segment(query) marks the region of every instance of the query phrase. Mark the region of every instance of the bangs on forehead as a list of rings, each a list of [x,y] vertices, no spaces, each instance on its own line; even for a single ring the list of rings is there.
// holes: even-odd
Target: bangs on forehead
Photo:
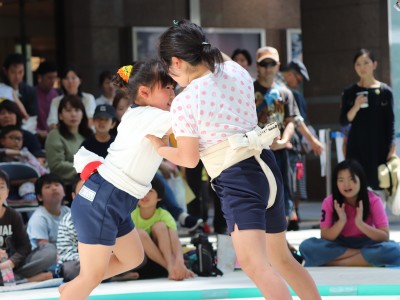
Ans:
[[[342,172],[348,171],[349,172],[349,176],[350,178],[355,180],[359,180],[359,176],[357,175],[355,171],[349,168],[346,168],[339,170],[337,178],[339,179],[341,178],[345,178],[345,176],[343,175],[338,175]]]
[[[176,83],[165,71],[161,74],[160,75],[159,82],[161,82],[162,87],[166,87],[167,85],[171,85],[175,86],[176,84]]]
[[[68,109],[73,108],[77,109],[82,110],[82,104],[80,99],[73,98],[69,98],[65,103],[63,107],[63,109],[66,108]]]
[[[169,76],[166,70],[162,64],[160,63],[159,63],[155,65],[152,71],[153,71],[154,75],[154,80],[151,85],[151,89],[155,88],[159,83],[163,89],[165,87],[168,85],[172,85],[175,86],[176,84],[174,80]]]

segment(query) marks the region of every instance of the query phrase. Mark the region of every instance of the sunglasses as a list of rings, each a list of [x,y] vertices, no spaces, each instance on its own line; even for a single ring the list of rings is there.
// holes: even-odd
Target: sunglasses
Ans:
[[[258,63],[257,62],[258,66],[266,68],[271,67],[275,67],[277,64],[277,62],[273,61],[265,62],[267,61],[262,61]]]

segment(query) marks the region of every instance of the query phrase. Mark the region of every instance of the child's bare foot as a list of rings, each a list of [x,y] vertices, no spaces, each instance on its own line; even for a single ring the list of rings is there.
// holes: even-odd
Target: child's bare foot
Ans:
[[[48,271],[49,272],[43,272],[35,275],[31,277],[27,278],[28,282],[38,282],[48,280],[53,278],[52,273]]]
[[[194,273],[190,270],[186,268],[187,267],[182,264],[182,265],[177,264],[172,270],[168,272],[168,279],[173,280],[180,281],[185,279],[194,277]]]

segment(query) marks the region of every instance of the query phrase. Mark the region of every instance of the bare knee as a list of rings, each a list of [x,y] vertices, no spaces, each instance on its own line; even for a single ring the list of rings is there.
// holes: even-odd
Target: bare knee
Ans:
[[[287,266],[295,262],[298,263],[290,252],[288,248],[285,249],[281,249],[283,250],[279,252],[271,253],[269,256],[270,261],[272,265],[273,266],[278,267],[282,267]]]
[[[143,251],[141,254],[137,256],[134,260],[130,260],[128,270],[130,270],[138,267],[139,266],[143,265],[145,262],[145,255]]]
[[[238,257],[238,261],[239,261],[241,267],[246,274],[251,277],[255,275],[263,266],[262,262],[259,261],[255,259],[250,255],[246,255],[248,254]]]
[[[138,229],[136,229],[141,240],[144,239],[150,239],[150,236],[145,230],[137,228]]]
[[[168,228],[164,222],[158,222],[154,224],[153,223],[152,229],[152,233],[156,235],[165,234],[167,233],[168,229]]]
[[[87,286],[92,288],[93,289],[101,283],[104,278],[105,274],[105,272],[84,272],[80,271],[82,272],[76,277],[76,279],[84,281]]]

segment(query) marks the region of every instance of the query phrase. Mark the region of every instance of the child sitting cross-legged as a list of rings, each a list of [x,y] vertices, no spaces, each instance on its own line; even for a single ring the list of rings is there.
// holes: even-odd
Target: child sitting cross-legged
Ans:
[[[164,187],[162,182],[156,177],[151,181],[152,188],[145,197],[139,200],[137,208],[133,211],[131,215],[139,234],[147,259],[143,265],[135,270],[139,273],[139,279],[162,277],[167,277],[171,280],[182,280],[195,276],[185,265],[181,246],[178,235],[175,221],[169,212],[159,207],[158,204],[162,199],[164,192]]]
[[[321,238],[309,238],[300,244],[300,251],[305,260],[305,267],[328,266],[361,266],[396,267],[400,266],[400,247],[397,242],[389,240],[389,222],[382,201],[375,193],[367,189],[367,179],[361,164],[354,160],[345,160],[336,166],[332,175],[332,194],[325,198],[322,204],[320,225],[321,229]]]
[[[0,255],[3,259],[0,263],[0,271],[12,268],[17,281],[26,279],[28,282],[49,280],[53,278],[51,272],[47,271],[56,258],[56,250],[49,245],[41,245],[32,251],[28,235],[25,229],[21,215],[12,208],[5,206],[5,202],[9,194],[10,184],[8,175],[0,169]],[[0,282],[2,281],[0,275]]]

